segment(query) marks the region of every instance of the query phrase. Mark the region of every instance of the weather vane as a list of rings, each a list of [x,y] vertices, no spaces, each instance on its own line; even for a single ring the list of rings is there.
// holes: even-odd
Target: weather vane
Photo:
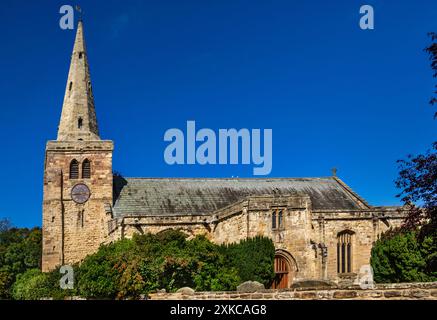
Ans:
[[[79,5],[75,5],[75,9],[79,14],[79,20],[81,21],[83,17],[83,13],[81,7]]]

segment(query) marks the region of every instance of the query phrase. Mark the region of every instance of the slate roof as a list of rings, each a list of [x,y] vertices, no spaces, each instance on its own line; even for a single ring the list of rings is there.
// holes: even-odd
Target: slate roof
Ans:
[[[309,195],[311,199],[313,210],[359,210],[361,198],[340,181],[332,177],[324,178],[198,178],[128,178],[114,177],[115,202],[113,210],[116,218],[129,215],[202,215],[207,214],[241,200],[249,196],[274,194],[279,195],[287,195],[295,193],[303,193]]]

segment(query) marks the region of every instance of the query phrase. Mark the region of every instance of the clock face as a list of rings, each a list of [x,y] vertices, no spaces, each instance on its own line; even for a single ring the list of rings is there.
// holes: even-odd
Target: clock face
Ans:
[[[90,191],[86,184],[80,183],[81,184],[77,184],[72,188],[71,192],[71,196],[74,202],[81,204],[87,202],[90,196]]]

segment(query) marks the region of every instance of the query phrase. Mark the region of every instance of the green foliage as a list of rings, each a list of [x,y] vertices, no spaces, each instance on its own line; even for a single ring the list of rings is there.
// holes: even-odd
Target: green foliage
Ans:
[[[76,295],[76,290],[64,290],[60,288],[60,281],[61,275],[58,267],[57,269],[47,273],[43,273],[38,269],[30,269],[23,273],[18,275],[17,278],[12,287],[12,298],[18,300],[34,300],[47,298],[62,299],[66,297]]]
[[[82,296],[90,298],[115,298],[119,299],[136,298],[143,294],[163,288],[172,293],[181,287],[188,286],[198,290],[235,290],[237,285],[246,280],[255,280],[265,283],[270,283],[274,275],[273,268],[274,246],[270,239],[260,238],[244,241],[240,244],[233,244],[229,246],[221,246],[214,244],[201,235],[188,241],[182,232],[174,230],[168,230],[154,235],[150,234],[136,235],[131,239],[121,240],[108,245],[101,246],[98,252],[87,257],[79,267],[77,273],[77,292]],[[249,267],[248,264],[257,264]]]
[[[75,274],[79,292],[86,297],[101,298],[115,298],[117,294],[117,285],[127,263],[129,259],[128,256],[133,254],[133,243],[129,240],[122,240],[113,244],[101,246],[97,253],[86,257]]]
[[[407,211],[407,215],[400,229],[395,232],[390,232],[377,242],[372,250],[371,263],[374,269],[376,282],[430,281],[437,281],[437,141],[432,144],[432,148],[425,153],[414,156],[409,155],[406,160],[398,160],[399,170],[399,175],[395,182],[396,186],[401,190],[397,196],[401,198]],[[434,76],[437,77],[437,33],[429,33],[432,43],[425,50],[429,55]],[[430,101],[430,105],[437,105],[437,96],[433,96]],[[434,117],[437,118],[437,112]]]
[[[274,277],[273,269],[274,247],[270,239],[259,237],[226,246],[216,245],[203,236],[198,236],[188,241],[182,232],[170,229],[156,234],[135,235],[132,239],[123,239],[107,245],[102,245],[96,253],[86,257],[80,265],[74,265],[74,290],[64,290],[60,288],[61,275],[58,268],[48,273],[39,272],[41,252],[41,229],[29,229],[6,228],[0,234],[0,298],[29,299],[53,298],[60,299],[70,296],[78,295],[88,298],[111,299],[122,299],[137,298],[141,295],[164,288],[169,292],[173,292],[182,287],[188,286],[198,290],[235,290],[240,283],[247,280],[255,280],[268,285]]]
[[[238,274],[242,281],[246,281],[253,280],[262,283],[267,287],[275,276],[273,268],[275,249],[271,240],[264,237],[257,237],[246,239],[237,244],[232,244],[226,247],[225,253],[230,265],[234,266],[238,270]]]
[[[12,228],[10,226],[3,228],[0,232],[0,299],[6,299],[11,298],[11,288],[18,275],[21,274],[30,269],[39,268],[41,260],[41,248],[42,234],[41,229],[37,228],[30,229],[24,228]]]
[[[3,270],[1,271],[0,272],[0,300],[2,299],[6,299],[10,298],[11,294],[10,290],[14,282],[15,278],[12,272],[10,272],[7,270]]]
[[[34,300],[39,299],[50,296],[50,287],[49,278],[48,274],[43,273],[38,269],[30,269],[23,273],[24,274],[19,274],[16,281],[13,286],[12,291],[12,295],[14,299],[21,300]]]
[[[374,272],[374,278],[376,282],[406,282],[437,281],[437,271],[429,267],[429,262],[435,260],[436,251],[435,242],[436,231],[432,234],[427,234],[423,236],[417,231],[409,231],[399,232],[401,231],[390,232],[384,235],[377,241],[372,249],[371,256],[371,262]]]

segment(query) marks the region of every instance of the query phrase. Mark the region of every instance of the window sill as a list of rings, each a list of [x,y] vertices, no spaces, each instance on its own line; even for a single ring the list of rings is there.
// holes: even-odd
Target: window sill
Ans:
[[[351,272],[347,273],[337,273],[337,276],[341,278],[343,278],[356,277],[357,275],[357,273]]]

